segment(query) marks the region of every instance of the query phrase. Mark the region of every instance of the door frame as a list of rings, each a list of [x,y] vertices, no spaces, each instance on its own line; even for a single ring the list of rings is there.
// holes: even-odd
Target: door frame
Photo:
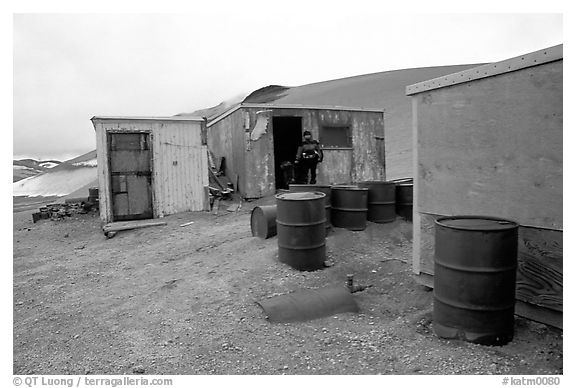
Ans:
[[[277,145],[280,146],[280,144],[275,143],[279,140],[275,137],[277,129],[274,123],[276,119],[283,119],[287,118],[299,120],[299,141],[302,142],[302,135],[304,131],[303,125],[304,121],[303,115],[299,112],[295,112],[291,114],[280,114],[285,112],[279,112],[272,115],[272,136],[273,140],[272,143],[273,153],[272,151],[274,166],[274,186],[277,191],[277,185],[278,181],[277,170],[276,161],[277,163]],[[293,153],[295,157],[297,151],[297,147]],[[294,168],[294,174],[296,173],[295,166]],[[280,170],[279,167],[278,165],[278,170]],[[277,130],[280,131],[280,129]]]
[[[110,218],[112,222],[116,222],[115,217],[112,190],[111,149],[111,134],[144,134],[148,136],[148,144],[150,152],[150,182],[151,196],[152,218],[153,219],[157,218],[155,190],[154,165],[153,136],[153,132],[149,130],[128,130],[120,129],[118,130],[107,130],[106,133],[107,166],[108,172],[107,176],[108,186],[108,190],[107,195],[109,199]]]

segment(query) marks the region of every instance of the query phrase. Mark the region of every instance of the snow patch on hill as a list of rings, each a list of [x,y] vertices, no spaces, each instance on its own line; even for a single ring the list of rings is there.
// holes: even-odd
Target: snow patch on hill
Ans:
[[[86,167],[68,170],[51,171],[21,180],[13,183],[13,196],[26,196],[30,197],[41,196],[62,196],[67,195],[92,182],[97,178],[97,169],[93,167]]]
[[[96,167],[97,165],[97,159],[95,158],[90,160],[73,163],[71,164],[74,166],[79,166]]]
[[[59,163],[49,162],[41,162],[40,164],[39,162],[39,166],[46,168],[51,168],[55,167],[59,165]]]

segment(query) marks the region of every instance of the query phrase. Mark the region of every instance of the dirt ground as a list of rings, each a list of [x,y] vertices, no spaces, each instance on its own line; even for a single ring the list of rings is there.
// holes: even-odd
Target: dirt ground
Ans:
[[[277,261],[277,237],[264,240],[250,236],[250,211],[254,206],[273,203],[273,197],[245,204],[239,212],[227,212],[232,202],[222,202],[217,216],[206,212],[179,214],[164,218],[168,225],[120,232],[112,239],[105,239],[97,213],[78,215],[59,221],[43,220],[33,225],[30,211],[15,212],[13,241],[14,341],[14,374],[174,374],[178,375],[219,374],[328,374],[332,375],[419,374],[435,375],[470,374],[541,375],[563,374],[563,331],[517,317],[514,340],[502,347],[482,346],[456,340],[441,340],[432,331],[432,291],[417,284],[411,270],[412,224],[399,220],[389,224],[368,223],[367,230],[355,232],[335,227],[326,239],[328,259],[335,265],[315,272],[300,272]],[[361,313],[346,313],[300,323],[270,323],[256,301],[297,290],[345,283],[347,273],[353,273],[357,282],[373,286],[353,294]],[[179,225],[191,221],[195,223],[184,227]]]

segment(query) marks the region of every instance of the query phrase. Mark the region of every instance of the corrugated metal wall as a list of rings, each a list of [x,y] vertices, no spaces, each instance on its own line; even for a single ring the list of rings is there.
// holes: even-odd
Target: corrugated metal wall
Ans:
[[[245,131],[243,127],[243,110],[240,109],[207,129],[207,142],[209,150],[217,157],[225,157],[225,174],[239,191],[244,195],[245,181]]]
[[[111,202],[110,183],[108,164],[107,132],[147,132],[151,134],[152,148],[152,191],[154,218],[185,211],[200,211],[206,208],[207,200],[205,187],[208,187],[208,170],[207,147],[202,144],[202,132],[204,123],[198,120],[148,119],[124,118],[118,119],[94,118],[93,123],[96,131],[98,171],[101,219],[105,222],[111,222],[113,219]]]
[[[335,126],[350,125],[352,132],[352,148],[325,150],[325,161],[318,166],[318,184],[350,183],[365,180],[384,180],[386,176],[384,156],[384,121],[383,114],[379,112],[350,111],[323,109],[268,108],[260,107],[245,107],[240,109],[208,128],[208,147],[217,156],[224,156],[226,160],[226,173],[233,182],[239,173],[240,193],[246,198],[257,198],[273,194],[275,190],[275,176],[273,130],[273,117],[291,116],[302,117],[302,131],[310,130],[315,139],[319,139],[319,132],[322,126]],[[250,134],[256,124],[258,116],[266,115],[269,119],[266,132],[255,140],[250,140]],[[245,115],[249,115],[250,129],[244,129]]]
[[[207,148],[201,144],[201,124],[184,122],[166,123],[160,123],[153,133],[153,184],[156,208],[158,217],[179,212],[204,210],[204,187],[208,185],[208,173]]]

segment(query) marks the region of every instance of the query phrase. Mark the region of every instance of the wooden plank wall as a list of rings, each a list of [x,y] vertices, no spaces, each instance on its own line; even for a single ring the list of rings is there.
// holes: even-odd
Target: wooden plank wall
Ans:
[[[563,61],[560,60],[469,82],[419,93],[413,96],[416,112],[414,119],[416,138],[415,160],[414,271],[426,278],[433,274],[434,246],[434,219],[442,215],[474,214],[512,219],[521,225],[519,243],[519,266],[517,276],[517,313],[562,328],[563,292],[562,288],[563,168],[563,122],[562,97]]]

